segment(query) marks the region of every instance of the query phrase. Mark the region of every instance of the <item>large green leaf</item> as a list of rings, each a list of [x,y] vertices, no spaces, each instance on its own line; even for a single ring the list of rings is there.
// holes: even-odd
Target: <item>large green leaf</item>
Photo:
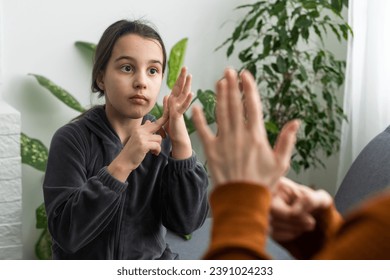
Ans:
[[[215,114],[216,100],[215,93],[211,90],[204,90],[199,89],[195,98],[193,99],[191,104],[195,102],[197,99],[202,104],[203,108],[203,112],[204,112],[207,123],[210,124],[214,123],[216,120]],[[188,118],[184,113],[184,117],[188,133],[191,134],[196,131],[195,125],[193,123],[192,118]]]
[[[215,116],[216,98],[215,94],[212,90],[208,90],[202,91],[203,90],[198,90],[197,95],[197,97],[203,106],[203,110],[208,124],[214,123],[215,121]]]
[[[331,5],[336,12],[339,13],[340,13],[343,7],[343,0],[331,0]]]
[[[75,45],[81,49],[83,49],[87,51],[92,55],[95,53],[96,49],[96,44],[88,42],[82,41],[77,41],[76,40]]]
[[[191,240],[192,236],[192,234],[186,234],[188,235],[184,235],[183,238],[186,240]]]
[[[169,57],[168,63],[168,67],[167,84],[170,89],[172,89],[180,73],[181,68],[183,64],[187,45],[188,39],[189,38],[184,38],[175,44],[172,48]]]
[[[43,229],[43,230],[36,244],[35,245],[35,251],[37,258],[43,260],[47,260],[52,259],[52,250],[51,252],[52,243],[51,236],[48,230],[47,217],[44,203],[42,203],[36,210],[36,228],[39,229]]]
[[[163,113],[163,106],[160,105],[156,103],[155,105],[150,112],[150,114],[154,116],[157,119],[161,117]]]
[[[44,172],[46,168],[47,161],[48,155],[48,150],[44,144],[40,140],[28,137],[25,133],[21,133],[21,153],[22,163],[29,165],[32,167]]]
[[[47,228],[47,217],[44,203],[42,203],[36,210],[36,228],[39,229],[43,229]]]
[[[80,112],[84,112],[85,110],[79,102],[68,92],[45,77],[40,75],[34,74],[28,74],[34,76],[37,80],[39,84],[51,92],[51,93],[65,104],[71,108]]]
[[[44,229],[39,238],[35,246],[35,252],[38,259],[43,260],[48,260],[52,259],[52,253],[51,249],[52,243],[51,236],[47,228],[45,229]]]

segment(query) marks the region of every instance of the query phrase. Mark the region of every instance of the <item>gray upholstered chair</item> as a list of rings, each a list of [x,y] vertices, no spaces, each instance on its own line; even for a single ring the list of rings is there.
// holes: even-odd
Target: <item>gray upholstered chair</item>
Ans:
[[[184,260],[194,260],[201,259],[207,249],[210,239],[212,218],[207,218],[205,222],[201,228],[193,232],[191,240],[187,240],[169,231],[167,233],[167,242],[174,253],[175,252],[179,254],[179,259]],[[292,259],[291,255],[285,250],[275,242],[270,239],[267,242],[267,252],[272,255],[273,258],[279,260]]]
[[[390,185],[390,126],[370,141],[360,153],[351,166],[341,184],[335,196],[335,203],[338,210],[343,214],[358,205],[362,201],[368,197],[382,190]]]

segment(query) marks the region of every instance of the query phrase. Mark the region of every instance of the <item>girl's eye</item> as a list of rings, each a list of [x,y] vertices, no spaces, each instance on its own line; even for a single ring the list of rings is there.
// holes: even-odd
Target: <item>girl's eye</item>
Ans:
[[[133,71],[133,67],[130,65],[125,65],[121,67],[121,71],[127,73],[129,73]]]
[[[154,75],[158,74],[158,69],[154,68],[150,68],[152,69],[149,69],[149,73],[152,75]]]

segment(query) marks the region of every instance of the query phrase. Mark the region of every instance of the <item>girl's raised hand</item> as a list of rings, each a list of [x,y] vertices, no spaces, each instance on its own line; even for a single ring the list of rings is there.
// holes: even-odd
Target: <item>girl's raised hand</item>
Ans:
[[[173,88],[170,96],[168,101],[169,109],[169,118],[174,120],[182,117],[188,108],[191,102],[192,98],[191,87],[192,77],[189,73],[188,75],[186,67],[183,67],[177,80]]]
[[[172,156],[177,159],[182,159],[189,158],[192,154],[192,148],[191,143],[184,120],[184,114],[190,105],[192,99],[191,86],[192,76],[187,73],[187,69],[183,67],[169,97],[165,98],[164,101],[167,105],[169,112],[169,119],[165,128],[169,135],[172,142]]]

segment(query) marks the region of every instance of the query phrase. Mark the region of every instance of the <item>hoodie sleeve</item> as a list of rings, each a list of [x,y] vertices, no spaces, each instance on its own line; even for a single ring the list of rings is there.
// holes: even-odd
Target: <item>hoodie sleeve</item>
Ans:
[[[207,195],[208,179],[207,173],[200,162],[198,162],[195,153],[189,159],[181,160],[177,160],[172,158],[168,158],[168,163],[163,171],[162,190],[163,199],[162,216],[164,226],[179,234],[189,234],[200,227],[203,223],[208,213],[208,199]]]
[[[44,198],[48,220],[49,231],[53,238],[63,250],[69,253],[73,253],[87,244],[102,232],[112,220],[120,207],[121,194],[127,187],[127,183],[123,183],[117,180],[108,173],[106,167],[102,168],[95,176],[87,178],[87,169],[86,165],[87,153],[87,142],[74,126],[70,124],[59,129],[54,135],[51,143],[47,167],[43,186]]]

